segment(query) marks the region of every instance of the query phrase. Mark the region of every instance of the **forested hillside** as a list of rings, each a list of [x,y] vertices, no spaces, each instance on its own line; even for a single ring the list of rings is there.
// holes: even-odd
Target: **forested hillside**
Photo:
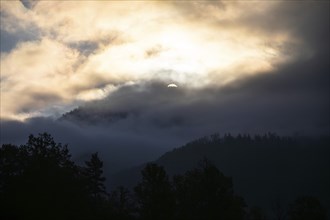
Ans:
[[[19,146],[8,144],[2,145],[0,149],[0,219],[91,219],[192,220],[212,220],[221,219],[238,220],[277,219],[300,220],[304,219],[325,220],[328,206],[329,191],[327,187],[329,182],[328,149],[329,138],[316,139],[280,137],[273,134],[252,137],[239,135],[235,137],[228,135],[221,137],[217,134],[199,139],[164,155],[155,162],[146,164],[123,174],[139,173],[139,177],[132,179],[126,178],[124,184],[114,188],[105,186],[106,178],[103,173],[103,162],[97,153],[92,154],[83,166],[76,164],[72,159],[67,145],[55,142],[51,135],[44,133],[37,136],[30,135],[26,144]],[[108,183],[116,184],[121,179],[109,178]],[[126,188],[129,180],[132,187]]]
[[[312,138],[299,136],[295,137],[281,137],[277,135],[269,133],[270,134],[252,136],[248,135],[241,135],[233,136],[229,134],[222,136],[216,134],[198,139],[165,154],[155,161],[159,165],[164,166],[166,170],[170,175],[181,174],[195,167],[198,162],[204,158],[208,159],[220,170],[226,175],[233,178],[235,192],[243,196],[248,204],[254,206],[261,206],[269,212],[273,212],[274,203],[280,203],[285,206],[296,197],[304,194],[316,196],[330,209],[330,190],[328,186],[330,185],[330,148],[328,147],[330,142],[328,137]],[[110,185],[115,184],[123,184],[131,187],[140,178],[139,174],[144,165],[124,171],[112,177],[113,181]]]

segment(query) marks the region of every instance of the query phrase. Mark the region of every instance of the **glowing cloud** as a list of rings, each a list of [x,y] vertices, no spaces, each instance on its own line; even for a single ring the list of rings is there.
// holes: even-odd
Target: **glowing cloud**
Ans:
[[[85,101],[102,98],[121,85],[148,80],[174,81],[191,88],[225,85],[242,77],[272,71],[279,65],[296,60],[301,54],[297,48],[304,47],[305,54],[311,54],[307,46],[286,29],[278,29],[270,34],[268,30],[259,27],[253,31],[255,16],[262,16],[272,12],[280,3],[263,3],[214,2],[151,2],[83,1],[78,4],[74,1],[38,1],[27,8],[19,1],[1,1],[1,27],[1,31],[15,35],[23,34],[32,29],[36,31],[34,40],[18,42],[11,51],[1,51],[1,117],[22,119],[31,115],[44,114],[45,110],[54,105],[65,106],[81,100]]]

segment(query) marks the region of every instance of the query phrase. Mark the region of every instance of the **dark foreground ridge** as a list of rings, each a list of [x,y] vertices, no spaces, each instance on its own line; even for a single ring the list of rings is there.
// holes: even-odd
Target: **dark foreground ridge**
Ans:
[[[236,180],[223,174],[216,165],[207,159],[199,160],[195,167],[183,173],[169,176],[163,166],[155,163],[149,163],[144,166],[141,178],[132,191],[123,187],[118,187],[110,192],[106,192],[105,181],[103,174],[103,164],[97,153],[91,155],[90,160],[86,161],[85,166],[78,166],[72,160],[67,146],[55,142],[49,134],[45,133],[38,136],[30,135],[26,144],[19,146],[8,144],[2,145],[0,149],[0,219],[103,219],[190,220],[214,219],[245,220],[270,219],[262,208],[249,205],[244,199],[234,191],[234,184]],[[242,143],[247,148],[258,142],[261,146],[273,147],[277,145],[303,147],[304,143],[323,143],[328,142],[328,138],[317,140],[306,139],[302,142],[291,138],[281,138],[275,135],[269,134],[252,138],[247,135],[234,137],[226,134],[222,139],[217,135],[200,139],[174,151],[178,153],[191,149],[198,151],[200,145],[204,148],[210,144],[222,144],[233,149]],[[318,197],[307,195],[299,195],[287,205],[283,205],[278,201],[273,204],[273,215],[278,219],[299,220],[309,219],[320,220],[327,219],[325,210]],[[157,163],[169,161],[170,153],[160,158]]]

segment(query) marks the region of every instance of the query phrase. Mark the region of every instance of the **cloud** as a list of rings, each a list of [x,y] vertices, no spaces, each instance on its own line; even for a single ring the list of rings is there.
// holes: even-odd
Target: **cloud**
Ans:
[[[309,3],[302,6],[295,4],[283,2],[264,3],[260,2],[220,2],[216,1],[194,2],[149,2],[141,4],[140,2],[93,2],[85,1],[78,4],[69,1],[29,2],[6,1],[1,3],[1,37],[1,45],[5,45],[1,52],[1,80],[2,94],[1,117],[23,119],[30,115],[51,114],[48,110],[54,105],[62,106],[64,112],[68,107],[81,102],[105,97],[123,85],[145,81],[159,80],[177,83],[184,86],[198,89],[212,86],[221,87],[246,77],[273,72],[290,63],[310,59],[315,52],[314,44],[315,36],[307,31],[302,32],[302,23],[307,22],[313,33],[323,28],[320,20],[329,15],[318,4],[312,4],[313,12],[309,12]],[[40,102],[35,91],[58,97]],[[25,109],[30,109],[29,114],[19,115]],[[321,9],[323,18],[316,16]]]
[[[70,100],[70,95],[66,90],[67,82],[74,71],[74,66],[80,59],[79,55],[76,51],[50,39],[44,38],[39,41],[25,42],[18,44],[16,48],[11,52],[1,56],[1,96],[2,100],[1,111],[2,116],[14,116],[24,109],[30,109],[32,112],[40,110],[46,106],[53,105],[61,101]]]
[[[57,120],[46,118],[35,118],[22,122],[1,120],[1,143],[24,143],[28,134],[47,131],[54,135],[56,139],[64,143],[68,143],[76,161],[84,161],[91,152],[99,151],[106,159],[106,172],[113,173],[124,168],[154,159],[162,153],[196,138],[216,132],[225,133],[263,133],[268,131],[275,132],[281,135],[304,134],[309,135],[328,135],[330,131],[329,116],[330,107],[329,96],[330,92],[329,83],[329,50],[315,34],[311,41],[318,49],[312,58],[283,66],[276,71],[258,75],[242,77],[234,82],[221,87],[213,86],[194,88],[180,83],[178,88],[167,88],[168,82],[160,80],[143,80],[123,85],[119,84],[108,89],[112,91],[102,99],[83,103],[74,103],[82,106],[78,109],[83,117],[78,118],[76,113],[72,113],[64,120]],[[31,104],[23,105],[27,108],[44,105],[44,99],[56,103],[64,97],[57,97],[55,92],[48,94],[37,89],[31,91],[31,97],[39,97],[31,100]],[[88,91],[87,83],[84,89],[78,87],[69,91]],[[95,80],[93,87],[104,88],[102,84],[96,85],[103,80]],[[55,105],[51,105],[56,109],[49,109],[48,112],[62,112]],[[25,50],[22,43],[22,55]]]
[[[161,45],[156,45],[152,47],[151,48],[146,50],[145,53],[145,57],[149,58],[159,55],[163,50],[163,49]]]
[[[212,87],[196,89],[184,86],[176,88],[168,88],[166,82],[156,81],[143,82],[122,86],[108,95],[105,99],[87,102],[76,111],[69,113],[61,120],[57,120],[46,118],[35,118],[22,122],[1,120],[1,143],[24,143],[29,133],[50,132],[59,142],[68,143],[76,161],[86,160],[88,155],[92,152],[98,151],[106,160],[106,172],[111,173],[150,160],[154,159],[162,153],[179,146],[198,137],[216,132],[225,133],[248,133],[252,134],[269,132],[275,132],[281,135],[328,135],[330,131],[329,116],[330,107],[329,98],[329,80],[327,59],[320,57],[316,57],[308,62],[296,63],[275,73],[257,75],[223,87]],[[309,74],[317,66],[319,71]]]
[[[181,85],[177,88],[168,88],[165,81],[152,81],[123,86],[113,92],[105,99],[87,103],[76,112],[66,115],[68,119],[80,124],[98,124],[113,127],[124,132],[149,133],[149,131],[168,134],[173,137],[178,137],[186,139],[192,139],[197,136],[202,136],[217,131],[239,133],[262,133],[268,131],[289,135],[298,133],[310,135],[328,134],[330,130],[328,110],[330,110],[329,95],[330,91],[329,87],[328,62],[320,55],[307,62],[296,63],[271,74],[263,74],[246,78],[221,88],[217,87],[212,87],[196,89]],[[124,113],[124,117],[118,117],[118,113]],[[319,68],[317,72],[313,72],[315,68]]]
[[[69,145],[70,152],[77,163],[82,163],[89,159],[91,153],[98,152],[104,161],[106,176],[117,171],[152,160],[162,154],[166,152],[169,146],[175,146],[183,144],[183,140],[171,138],[166,134],[154,133],[150,131],[144,134],[137,134],[133,132],[118,130],[114,127],[96,126],[85,126],[81,127],[72,123],[64,121],[59,121],[49,118],[32,118],[24,122],[18,121],[1,120],[0,124],[1,128],[1,137],[0,145],[10,143],[19,145],[26,143],[29,134],[37,135],[39,133],[48,132],[53,136],[56,142],[60,142]],[[159,139],[163,140],[160,144]]]
[[[29,10],[26,9],[21,2],[17,1],[2,1],[1,4],[1,28],[10,33],[13,33],[18,32],[22,30],[26,30],[34,26],[33,17],[34,17],[33,13]]]
[[[40,35],[38,27],[34,23],[32,18],[33,14],[23,6],[20,2],[14,1],[2,1],[0,10],[1,14],[1,18],[0,20],[1,24],[0,29],[1,27],[1,53],[8,52],[16,47],[16,45],[22,42],[29,41],[33,41],[39,39]]]

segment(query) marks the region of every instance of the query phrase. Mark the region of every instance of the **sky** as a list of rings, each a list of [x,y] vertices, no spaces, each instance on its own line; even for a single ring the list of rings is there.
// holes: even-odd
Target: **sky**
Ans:
[[[103,151],[117,159],[125,156],[126,151],[136,152],[131,164],[153,158],[160,153],[196,138],[216,132],[253,133],[275,132],[286,135],[330,135],[329,16],[329,1],[116,1],[14,1],[0,0],[1,32],[1,143],[8,142],[23,143],[29,133],[50,132],[61,141],[71,144],[74,152],[84,153],[93,150]],[[77,108],[83,116],[71,112],[64,120],[61,116]],[[173,83],[178,87],[166,87]]]

